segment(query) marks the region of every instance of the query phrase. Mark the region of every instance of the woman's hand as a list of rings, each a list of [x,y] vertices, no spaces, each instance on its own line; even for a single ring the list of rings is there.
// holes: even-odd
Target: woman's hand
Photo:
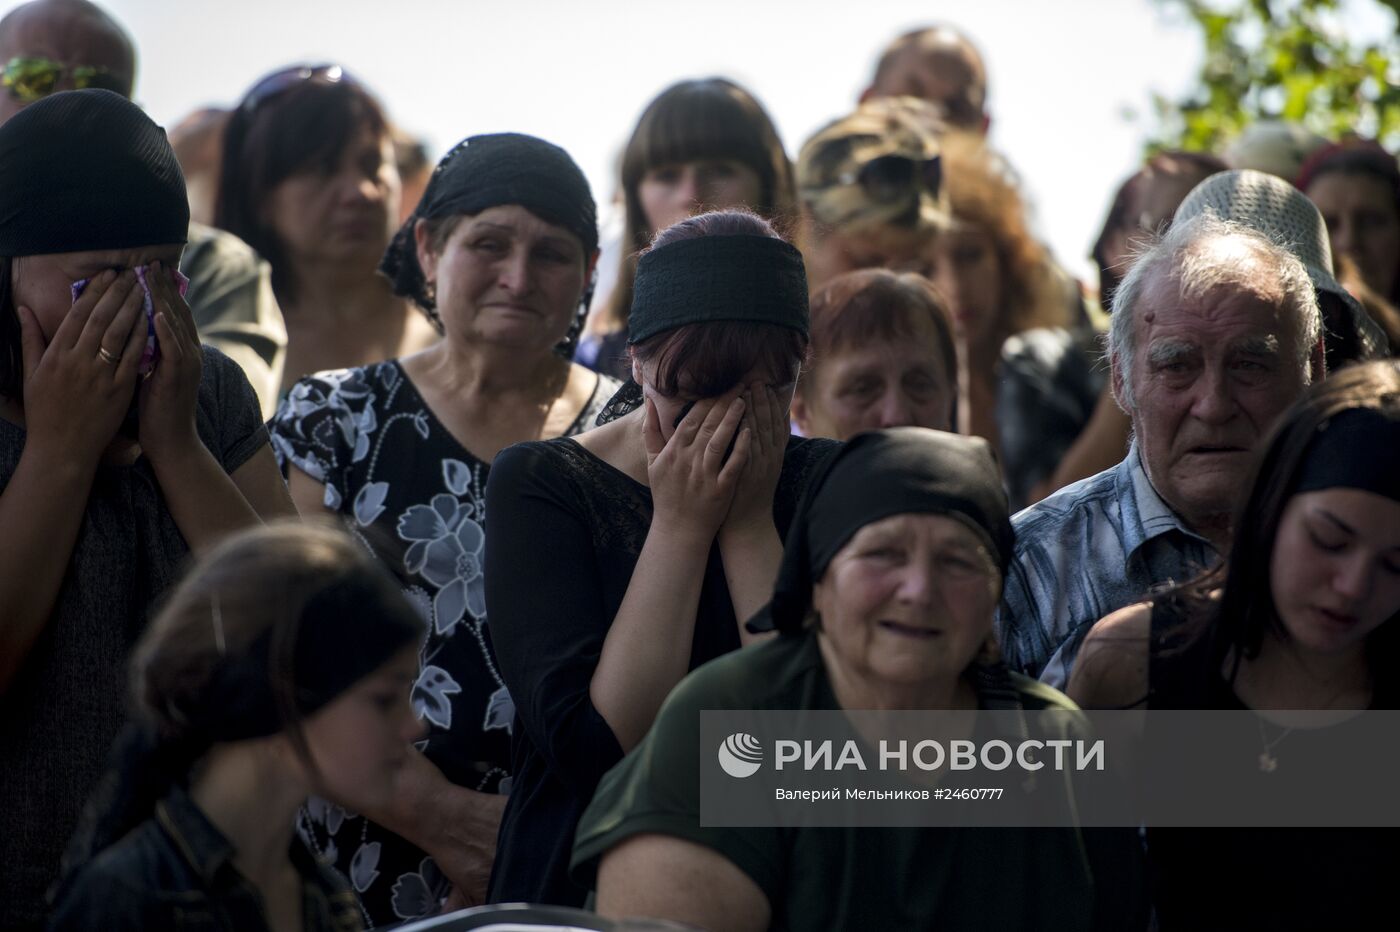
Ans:
[[[95,464],[118,431],[133,399],[145,330],[142,309],[143,293],[133,272],[108,270],[93,279],[70,309],[46,347],[37,318],[28,307],[18,307],[24,374],[23,402],[27,445],[87,464]]]
[[[646,400],[643,434],[654,513],[654,524],[691,533],[708,541],[712,539],[729,510],[742,473],[750,457],[754,431],[742,427],[745,402],[739,397],[698,400],[668,440],[663,438],[656,409],[650,399]],[[737,432],[737,439],[727,461],[724,456]]]
[[[773,502],[780,476],[790,431],[788,418],[777,393],[762,382],[755,382],[749,386],[743,397],[747,411],[745,430],[752,432],[752,442],[749,458],[739,478],[732,502],[721,528],[722,534],[762,531],[773,528]]]
[[[172,283],[169,266],[159,262],[152,262],[147,275],[155,313],[154,320],[160,355],[159,363],[139,389],[139,440],[143,451],[153,462],[187,453],[202,443],[196,429],[195,412],[202,372],[203,357],[197,330],[189,306]]]

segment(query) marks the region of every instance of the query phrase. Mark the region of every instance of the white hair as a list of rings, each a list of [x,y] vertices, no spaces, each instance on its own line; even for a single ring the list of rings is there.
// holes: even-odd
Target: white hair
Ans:
[[[1289,313],[1297,325],[1296,362],[1302,371],[1304,384],[1311,382],[1311,356],[1321,333],[1321,314],[1315,290],[1304,266],[1287,245],[1241,223],[1222,219],[1209,209],[1172,227],[1139,253],[1116,291],[1107,342],[1109,359],[1120,380],[1118,401],[1129,415],[1133,410],[1132,373],[1136,350],[1136,320],[1143,302],[1159,294],[1168,283],[1176,282],[1178,300],[1196,299],[1223,285],[1257,286],[1260,292],[1280,294],[1280,311]],[[1231,241],[1229,249],[1211,248],[1223,240]]]

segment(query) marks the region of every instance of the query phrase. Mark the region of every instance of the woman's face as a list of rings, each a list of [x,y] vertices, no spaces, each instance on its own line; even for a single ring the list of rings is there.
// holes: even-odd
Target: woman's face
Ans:
[[[271,190],[261,212],[263,221],[271,226],[289,261],[306,267],[338,266],[371,271],[376,268],[396,228],[400,208],[401,188],[390,139],[366,128],[356,135],[331,168],[314,164],[288,177]]]
[[[50,341],[73,304],[71,286],[75,281],[92,278],[109,269],[125,271],[157,260],[172,268],[177,268],[184,246],[176,243],[127,249],[88,251],[19,257],[12,260],[13,305],[26,307],[35,313],[46,343]]]
[[[411,707],[410,694],[418,672],[417,645],[407,647],[304,722],[304,733],[320,778],[316,792],[351,810],[381,808],[392,795],[395,777],[413,752],[412,743],[423,735],[424,728]]]
[[[1291,642],[1306,650],[1323,654],[1343,653],[1361,648],[1367,636],[1400,611],[1400,502],[1371,492],[1350,488],[1334,488],[1298,494],[1288,501],[1279,524],[1270,565],[1271,591],[1276,609]]]
[[[950,308],[957,331],[966,342],[976,345],[999,336],[1003,297],[1002,280],[1003,271],[991,233],[979,228],[965,226],[960,229],[938,234],[932,246],[932,268],[929,277]]]
[[[757,172],[742,162],[726,159],[707,159],[659,166],[646,171],[639,184],[637,193],[647,224],[653,234],[682,220],[708,210],[720,210],[744,207],[757,208],[762,194],[762,181]]]
[[[683,390],[674,395],[664,395],[655,387],[656,363],[650,360],[644,363],[633,356],[632,365],[633,378],[640,385],[645,398],[650,400],[656,409],[663,440],[669,440],[674,433],[679,421],[688,411],[689,406],[702,399]],[[796,372],[786,375],[775,375],[757,366],[748,372],[733,386],[719,398],[724,405],[745,391],[756,382],[762,383],[775,393],[779,404],[785,413],[790,411],[796,380]]]
[[[843,441],[860,432],[899,426],[917,426],[946,431],[952,429],[956,395],[956,372],[948,372],[937,349],[927,340],[902,342],[872,341],[860,346],[843,347],[827,353],[801,380],[801,390],[793,402],[793,417],[805,436],[834,438]]]
[[[1323,215],[1333,250],[1354,260],[1367,286],[1388,299],[1393,295],[1400,269],[1400,218],[1397,214],[1390,189],[1383,181],[1371,175],[1356,173],[1330,172],[1315,178],[1305,192]]]
[[[927,684],[932,691],[943,691],[970,666],[989,637],[1000,588],[999,571],[975,533],[957,519],[935,514],[900,514],[866,525],[838,552],[813,590],[813,605],[820,617],[820,635],[830,647],[824,654],[842,667],[843,678],[867,682],[876,691],[883,686],[905,690]]]
[[[545,352],[564,338],[575,318],[597,254],[586,256],[580,241],[574,233],[542,220],[520,205],[501,205],[459,219],[439,253],[434,253],[424,224],[417,229],[418,256],[427,281],[433,284],[438,312],[449,338]]]

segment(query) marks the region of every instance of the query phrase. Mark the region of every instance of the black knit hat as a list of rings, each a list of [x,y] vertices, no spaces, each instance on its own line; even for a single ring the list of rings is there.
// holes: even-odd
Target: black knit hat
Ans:
[[[184,179],[165,132],[128,99],[107,90],[87,89],[57,93],[29,105],[0,127],[0,255],[8,257],[124,248],[186,242],[190,215]]]
[[[378,269],[391,281],[395,294],[410,297],[433,319],[437,310],[417,257],[414,229],[417,222],[462,214],[475,214],[495,206],[519,205],[546,222],[565,228],[579,238],[587,257],[598,247],[597,209],[585,176],[566,151],[551,143],[525,134],[503,133],[469,137],[458,144],[438,163],[419,204],[394,237]]]

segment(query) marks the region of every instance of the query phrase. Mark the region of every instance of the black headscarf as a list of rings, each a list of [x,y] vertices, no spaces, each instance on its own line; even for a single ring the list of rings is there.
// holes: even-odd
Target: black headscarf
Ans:
[[[164,131],[128,99],[107,90],[87,89],[56,93],[26,107],[0,127],[0,256],[10,257],[125,248],[186,242],[190,217],[184,178]]]
[[[435,303],[418,260],[414,231],[417,221],[438,219],[455,215],[472,215],[495,206],[520,205],[545,222],[560,226],[579,237],[586,258],[598,248],[596,206],[584,173],[564,149],[535,137],[514,132],[467,137],[448,152],[437,165],[417,207],[395,235],[378,268],[390,280],[395,294],[409,297],[440,327]],[[580,315],[565,342],[570,357],[593,293],[590,284],[581,303]]]
[[[982,439],[916,427],[901,427],[856,435],[826,460],[808,485],[789,530],[772,601],[748,624],[751,631],[801,631],[809,613],[814,583],[821,578],[833,557],[862,527],[891,516],[908,513],[947,515],[970,527],[998,560],[1003,577],[1015,542],[998,464],[988,444]]]

